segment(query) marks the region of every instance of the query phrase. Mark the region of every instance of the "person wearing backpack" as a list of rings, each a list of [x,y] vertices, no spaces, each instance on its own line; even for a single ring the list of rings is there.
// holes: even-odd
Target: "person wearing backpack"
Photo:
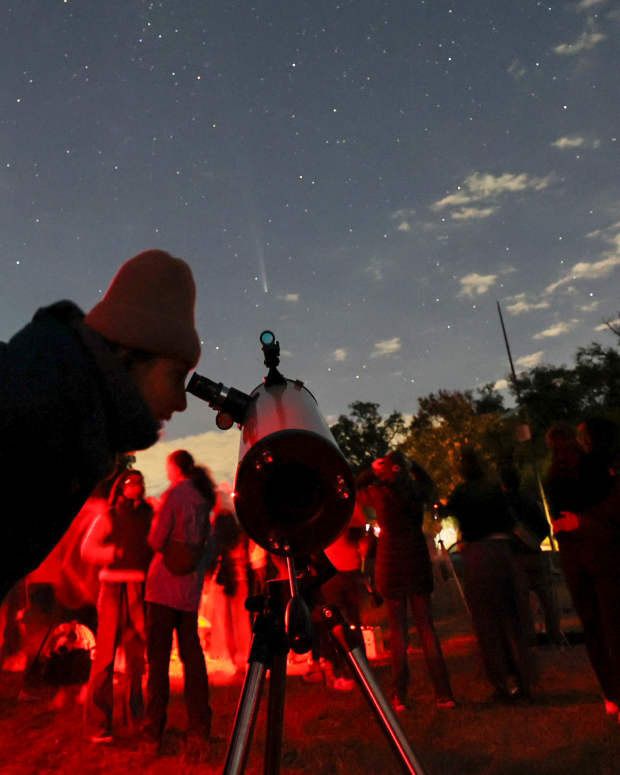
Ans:
[[[160,744],[166,724],[169,695],[169,668],[173,633],[176,629],[180,657],[184,667],[185,688],[184,693],[188,718],[188,736],[204,740],[209,738],[212,713],[209,703],[209,688],[205,662],[198,632],[198,611],[209,554],[210,513],[215,501],[215,488],[205,468],[195,465],[193,457],[185,450],[177,450],[167,458],[167,473],[171,486],[164,494],[150,531],[149,542],[155,554],[148,571],[146,585],[147,655],[149,669],[148,673],[146,717],[143,732],[145,740]]]

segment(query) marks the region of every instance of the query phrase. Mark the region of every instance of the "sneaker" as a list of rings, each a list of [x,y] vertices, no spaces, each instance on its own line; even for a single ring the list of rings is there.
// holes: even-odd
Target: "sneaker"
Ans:
[[[453,709],[456,707],[456,703],[454,699],[450,698],[439,698],[436,702],[437,708],[442,709]]]
[[[619,706],[614,702],[604,698],[604,703],[605,711],[607,715],[615,715],[619,713]]]
[[[90,735],[89,739],[91,743],[98,744],[107,744],[113,742],[113,736],[111,730],[107,727],[102,727],[94,733]]]
[[[331,682],[330,687],[335,690],[339,691],[348,692],[353,690],[355,686],[355,682],[352,678],[338,677]]]

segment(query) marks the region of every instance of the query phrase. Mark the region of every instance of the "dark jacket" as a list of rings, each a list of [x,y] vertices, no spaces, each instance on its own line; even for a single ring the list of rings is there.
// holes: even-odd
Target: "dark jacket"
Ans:
[[[153,516],[153,510],[149,503],[144,500],[134,502],[120,495],[113,508],[109,509],[109,517],[112,524],[112,531],[108,537],[106,542],[122,549],[120,558],[116,559],[108,566],[112,569],[136,569],[146,572],[153,557],[153,552],[147,541]]]
[[[387,599],[397,598],[402,595],[429,594],[433,591],[432,567],[427,544],[422,528],[424,509],[425,488],[417,482],[412,481],[412,497],[406,499],[400,496],[397,490],[388,483],[378,481],[358,490],[357,499],[360,504],[374,508],[380,531],[377,546],[375,570],[375,581],[378,591]]]
[[[5,511],[0,544],[0,599],[18,579],[37,567],[62,536],[97,483],[112,471],[117,454],[148,447],[157,440],[158,425],[125,368],[100,335],[82,324],[83,314],[73,303],[64,301],[39,310],[31,321],[7,343],[0,343],[0,437],[2,446],[1,471],[4,493],[13,492],[25,504],[18,514]]]

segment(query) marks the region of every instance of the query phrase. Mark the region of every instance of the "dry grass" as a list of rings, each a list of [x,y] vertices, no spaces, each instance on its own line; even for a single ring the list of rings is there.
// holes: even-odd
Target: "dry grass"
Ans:
[[[410,654],[414,684],[412,690],[413,708],[402,715],[402,723],[418,756],[430,775],[614,775],[620,772],[620,724],[605,717],[597,686],[580,644],[561,651],[539,648],[541,674],[535,699],[531,704],[508,707],[488,702],[489,690],[481,674],[475,644],[468,633],[442,637],[459,705],[455,710],[436,710],[419,650]],[[135,771],[149,775],[215,773],[222,770],[241,683],[212,687],[212,703],[215,713],[212,743],[204,747],[191,746],[183,740],[184,710],[178,682],[173,688],[168,729],[161,754],[155,755],[127,733],[110,746],[95,746],[81,739],[81,710],[77,702],[62,712],[51,711],[45,692],[36,702],[16,701],[21,676],[4,672],[0,685],[0,774],[5,775],[30,775],[34,773],[73,773],[121,775]],[[339,693],[294,677],[288,679],[282,775],[354,775],[364,772],[392,775],[402,770],[359,691]],[[261,773],[265,728],[266,697],[262,705],[246,772]],[[384,688],[389,686],[389,669],[384,663],[374,667]]]

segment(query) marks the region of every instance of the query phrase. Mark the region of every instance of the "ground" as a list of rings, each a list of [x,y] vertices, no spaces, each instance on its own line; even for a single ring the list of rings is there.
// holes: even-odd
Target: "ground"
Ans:
[[[483,676],[474,639],[464,617],[449,617],[438,624],[458,703],[456,710],[436,709],[421,653],[415,646],[410,653],[413,680],[410,709],[399,718],[427,775],[615,775],[620,772],[620,725],[616,717],[606,717],[601,697],[582,645],[577,642],[560,649],[542,646],[537,649],[541,674],[532,703],[507,706],[490,701],[491,691]],[[53,773],[124,775],[133,771],[148,775],[214,773],[222,772],[242,679],[226,683],[214,680],[211,702],[215,712],[212,741],[207,745],[185,741],[182,732],[185,721],[180,677],[174,676],[169,723],[162,751],[156,755],[130,734],[120,735],[112,745],[96,746],[82,739],[81,707],[74,699],[62,711],[50,708],[50,689],[37,692],[36,699],[17,701],[22,674],[5,672],[0,675],[0,775],[22,775]],[[295,673],[288,678],[282,762],[282,775],[347,775],[365,772],[392,775],[403,771],[357,686],[349,693],[335,691],[318,684],[307,684]],[[262,703],[246,772],[262,773],[267,697]],[[384,690],[389,691],[389,666],[385,658],[371,664]]]

